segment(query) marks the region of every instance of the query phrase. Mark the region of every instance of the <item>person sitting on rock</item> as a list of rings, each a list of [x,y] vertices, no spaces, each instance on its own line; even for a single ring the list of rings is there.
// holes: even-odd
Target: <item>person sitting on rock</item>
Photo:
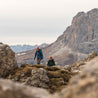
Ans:
[[[37,64],[41,64],[40,63],[43,58],[43,53],[41,49],[40,50],[38,46],[35,53],[34,60],[35,60],[37,56]]]
[[[55,62],[53,58],[51,56],[47,64],[47,66],[55,66]]]

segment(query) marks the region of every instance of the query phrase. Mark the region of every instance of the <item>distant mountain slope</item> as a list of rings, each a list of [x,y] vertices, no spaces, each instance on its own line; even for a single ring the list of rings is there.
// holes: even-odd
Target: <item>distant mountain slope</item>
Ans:
[[[12,50],[16,53],[20,52],[27,51],[34,49],[37,47],[38,47],[38,45],[33,45],[35,46],[31,45],[12,45],[10,46]],[[45,43],[40,45],[39,46],[41,48],[43,48],[49,45]]]
[[[75,51],[82,53],[83,53],[87,54],[93,52],[91,51],[95,51],[98,52],[98,9],[94,9],[86,13],[82,12],[78,13],[73,19],[71,26],[70,26],[65,30],[67,31],[64,31],[63,35],[60,36],[57,41],[59,42],[61,41],[63,45],[68,47]]]
[[[43,48],[44,58],[43,63],[46,64],[47,59],[48,61],[49,56],[53,56],[55,60],[58,64],[59,65],[63,65],[63,66],[67,64],[73,64],[75,62],[84,58],[90,53],[93,51],[96,51],[98,54],[98,9],[94,9],[86,13],[82,12],[79,12],[73,19],[71,26],[69,26],[59,38],[53,43],[47,47],[45,48]],[[29,51],[24,54],[26,55],[22,55],[20,56],[16,54],[17,59],[18,63],[24,62],[31,63],[33,59],[35,50],[31,50],[33,51]]]

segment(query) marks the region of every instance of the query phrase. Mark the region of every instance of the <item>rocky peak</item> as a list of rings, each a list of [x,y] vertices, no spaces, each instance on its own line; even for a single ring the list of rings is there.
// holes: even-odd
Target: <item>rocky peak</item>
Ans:
[[[88,54],[89,53],[90,53],[93,51],[91,50],[96,51],[98,52],[98,39],[97,41],[98,37],[98,9],[94,9],[86,13],[82,12],[80,12],[73,18],[72,25],[67,28],[63,35],[60,36],[57,41],[58,42],[62,41],[65,46],[67,46],[73,50]],[[88,50],[85,50],[86,49]]]
[[[43,62],[45,62],[42,64],[46,65],[46,61],[48,60],[50,56],[54,56],[53,57],[58,64],[58,65],[62,65],[62,66],[66,65],[70,65],[76,62],[77,61],[78,61],[85,58],[89,54],[94,51],[96,51],[98,54],[98,9],[96,8],[97,9],[92,9],[92,10],[86,13],[84,12],[80,12],[74,17],[71,25],[65,30],[61,36],[59,36],[57,40],[53,43],[47,47],[43,49],[44,54],[44,58]],[[24,62],[32,62],[33,56],[32,58],[32,54],[34,54],[35,50],[34,50],[27,52],[25,56],[19,56],[17,55],[18,64],[19,63]]]
[[[97,15],[98,13],[98,8],[96,8],[92,9],[92,10],[87,12],[87,14],[92,14],[90,13],[95,14]]]

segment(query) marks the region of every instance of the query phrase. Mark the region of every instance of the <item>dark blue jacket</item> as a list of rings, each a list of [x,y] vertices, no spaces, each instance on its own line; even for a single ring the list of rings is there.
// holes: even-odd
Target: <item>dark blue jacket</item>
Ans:
[[[35,54],[34,61],[36,58],[37,56],[37,59],[43,59],[43,54],[41,49],[38,50],[40,51],[36,51]]]

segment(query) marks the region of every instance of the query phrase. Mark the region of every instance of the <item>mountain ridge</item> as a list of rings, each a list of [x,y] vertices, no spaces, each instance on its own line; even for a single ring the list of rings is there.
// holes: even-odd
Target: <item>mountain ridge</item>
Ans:
[[[35,48],[37,47],[43,48],[49,45],[45,43],[44,43],[40,45],[26,45],[28,44],[20,45],[10,45],[11,49],[16,53],[22,52],[29,51],[33,49],[37,49]]]
[[[44,58],[43,63],[45,65],[47,60],[48,60],[50,56],[54,56],[53,57],[58,64],[59,65],[70,65],[77,61],[78,61],[87,57],[87,55],[94,51],[96,51],[98,54],[98,8],[96,8],[91,10],[86,13],[82,12],[80,12],[73,18],[72,23],[63,33],[62,35],[58,37],[56,41],[47,47],[46,47],[42,49],[44,54]],[[23,56],[17,56],[17,53],[16,55],[18,62],[21,63],[21,61],[28,61],[29,64],[29,61],[32,62],[30,59],[32,58],[32,61],[34,56],[35,50],[31,50],[31,51],[26,52],[25,57]]]

